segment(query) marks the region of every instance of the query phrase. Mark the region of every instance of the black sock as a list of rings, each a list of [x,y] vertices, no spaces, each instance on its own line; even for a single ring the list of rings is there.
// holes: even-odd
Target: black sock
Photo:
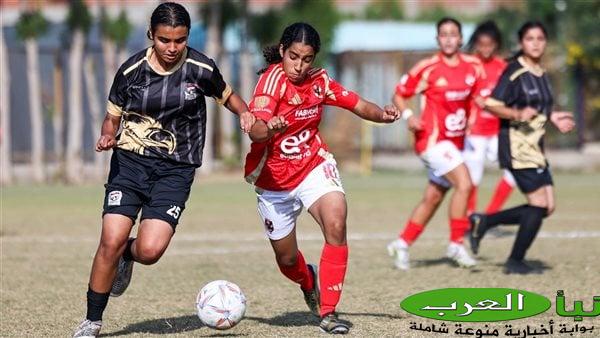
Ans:
[[[126,247],[123,254],[123,259],[126,261],[130,261],[134,260],[134,258],[131,251],[132,244],[135,240],[137,238],[130,238],[127,243]]]
[[[522,261],[526,253],[526,252],[533,242],[538,232],[541,227],[543,218],[547,215],[547,208],[543,208],[534,206],[528,206],[526,213],[522,217],[517,235],[509,258],[519,261]]]
[[[520,223],[521,216],[525,214],[528,210],[529,206],[528,204],[524,204],[513,208],[504,210],[491,214],[486,215],[486,220],[485,222],[488,228],[490,228],[501,224],[506,225],[515,225]]]
[[[102,316],[105,309],[107,305],[109,298],[110,292],[104,293],[98,293],[94,291],[88,286],[87,297],[87,312],[86,319],[93,321],[97,321],[102,320]]]

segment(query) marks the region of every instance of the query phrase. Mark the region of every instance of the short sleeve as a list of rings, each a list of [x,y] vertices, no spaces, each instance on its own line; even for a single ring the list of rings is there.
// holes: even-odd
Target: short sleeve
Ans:
[[[360,98],[355,92],[350,91],[346,89],[340,84],[333,79],[329,78],[328,88],[325,99],[324,104],[329,105],[335,106],[349,110],[353,110],[356,106]]]
[[[220,104],[224,104],[232,93],[232,89],[224,80],[218,68],[212,59],[211,59],[207,67],[203,67],[203,73],[199,81],[199,84],[203,90],[204,95],[213,97]]]
[[[507,68],[502,74],[496,86],[492,92],[491,96],[486,99],[486,105],[491,106],[513,106],[516,102],[518,98],[518,90],[516,82],[510,79],[513,71]]]
[[[261,120],[267,121],[274,115],[280,99],[281,97],[282,86],[285,80],[285,76],[281,67],[275,66],[270,68],[260,76],[254,91],[253,97],[249,103],[249,111]]]
[[[127,93],[126,94],[127,86],[127,80],[124,74],[122,69],[119,69],[113,81],[109,94],[107,106],[107,112],[112,115],[118,117],[123,114],[123,109],[126,103]]]

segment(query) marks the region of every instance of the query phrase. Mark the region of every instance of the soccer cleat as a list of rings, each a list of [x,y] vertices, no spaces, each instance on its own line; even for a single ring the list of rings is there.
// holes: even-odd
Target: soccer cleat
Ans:
[[[396,239],[388,244],[387,249],[390,256],[394,257],[394,265],[397,269],[404,270],[408,270],[410,267],[408,247],[409,247],[407,243],[402,239]]]
[[[521,260],[517,260],[510,258],[505,262],[504,268],[504,274],[521,274],[523,275],[528,274],[541,274],[542,272],[532,267]]]
[[[85,337],[90,338],[94,338],[98,336],[100,332],[102,325],[102,321],[92,321],[86,318],[77,328],[73,335],[74,338],[77,337],[83,338]]]
[[[465,248],[462,244],[454,243],[456,242],[451,242],[448,247],[446,256],[451,259],[461,267],[466,268],[470,268],[476,265],[477,261],[471,257],[470,257]]]
[[[469,232],[469,239],[471,250],[475,255],[478,254],[480,242],[487,230],[486,217],[482,214],[475,213],[469,216],[469,221],[471,226],[471,230]]]
[[[313,278],[313,288],[309,290],[302,290],[304,295],[304,299],[306,303],[312,314],[318,317],[320,316],[320,296],[317,265],[312,264],[307,264],[308,269]]]
[[[332,334],[347,334],[349,331],[349,326],[340,321],[335,313],[330,313],[322,318],[321,322],[319,326],[321,332]]]
[[[122,295],[125,291],[129,285],[131,280],[134,261],[126,261],[122,256],[119,260],[117,274],[113,282],[112,288],[110,294],[110,296],[114,297],[118,297]]]

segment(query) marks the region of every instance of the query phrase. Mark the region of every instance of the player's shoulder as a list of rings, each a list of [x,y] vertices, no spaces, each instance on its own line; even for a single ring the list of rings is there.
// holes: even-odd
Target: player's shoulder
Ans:
[[[493,63],[496,67],[504,69],[507,65],[507,61],[503,58],[498,56],[494,56],[492,60]]]
[[[255,89],[254,95],[262,94],[266,94],[275,97],[278,92],[282,93],[283,86],[282,86],[285,82],[286,76],[281,63],[276,63],[268,66],[268,68],[261,74]]]
[[[436,66],[440,65],[442,61],[439,55],[435,54],[431,56],[421,60],[414,65],[409,72],[410,75],[414,76],[426,70]]]
[[[527,67],[526,67],[517,60],[515,59],[516,60],[512,60],[507,64],[504,72],[508,77],[511,83],[515,81],[523,75],[528,72],[528,71]]]
[[[481,60],[477,57],[472,55],[467,54],[459,53],[459,58],[469,66],[466,66],[472,69],[473,69],[478,76],[483,77],[485,76],[485,72],[483,68],[483,64]]]
[[[122,74],[126,76],[139,67],[143,62],[147,61],[150,48],[148,48],[135,53],[130,57],[120,66],[119,70]]]
[[[309,70],[308,73],[309,78],[314,79],[322,77],[329,77],[327,72],[325,69],[318,67],[314,67]]]
[[[209,57],[201,52],[194,49],[195,48],[187,47],[187,54],[185,57],[185,62],[190,65],[206,69],[212,72],[216,66],[214,61]]]

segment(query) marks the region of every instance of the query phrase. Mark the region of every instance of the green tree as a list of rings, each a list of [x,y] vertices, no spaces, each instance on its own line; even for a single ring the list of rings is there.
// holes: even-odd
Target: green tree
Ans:
[[[30,110],[31,154],[32,177],[35,182],[43,182],[45,179],[44,156],[44,119],[42,109],[41,86],[41,82],[39,66],[39,55],[37,39],[47,31],[48,23],[39,10],[35,10],[22,13],[16,26],[17,35],[24,41],[26,51],[27,63],[27,71],[28,91]]]
[[[397,1],[383,0],[371,0],[368,5],[365,9],[364,14],[364,18],[368,20],[402,20],[404,16],[402,9]]]

